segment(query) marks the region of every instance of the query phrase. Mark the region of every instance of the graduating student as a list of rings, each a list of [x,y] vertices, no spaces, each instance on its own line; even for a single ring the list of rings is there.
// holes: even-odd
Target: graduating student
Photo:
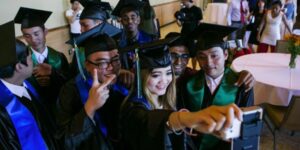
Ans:
[[[84,33],[91,31],[90,33],[98,32],[100,34],[106,33],[106,34],[117,39],[121,32],[118,28],[114,27],[107,22],[107,19],[109,19],[109,15],[106,10],[104,6],[103,2],[95,1],[80,1],[80,2],[84,7],[84,8],[80,17],[80,20],[81,32]],[[79,72],[77,63],[75,55],[74,55],[70,66],[71,74],[72,77],[76,76]],[[85,60],[84,49],[84,48],[80,47],[78,50],[77,54],[80,61],[80,64],[83,68]],[[71,40],[66,43],[73,45],[74,45],[74,39],[72,38]],[[81,39],[75,39],[75,43],[81,41],[77,41]]]
[[[141,21],[140,13],[139,8],[143,4],[139,1],[130,1],[128,2],[120,0],[113,12],[112,14],[116,15],[116,16],[120,17],[122,25],[124,27],[119,40],[119,47],[122,48],[129,46],[133,46],[135,44],[141,44],[150,42],[154,40],[155,39],[153,35],[148,34],[145,32],[139,29],[139,25]],[[129,52],[121,52],[121,59],[122,67],[126,69],[132,69],[134,65],[133,58],[133,53]]]
[[[14,22],[12,21],[0,26],[0,41],[3,41],[0,52],[0,126],[0,149],[27,149],[38,150],[59,149],[57,142],[54,138],[54,133],[55,131],[52,119],[47,111],[41,102],[41,100],[36,90],[26,79],[32,75],[33,67],[33,63],[31,57],[31,53],[29,53],[25,44],[20,41],[15,39],[15,35]]]
[[[65,149],[95,149],[99,150],[114,149],[120,149],[120,135],[118,131],[118,122],[120,105],[128,92],[127,89],[120,85],[117,79],[121,66],[117,46],[114,40],[105,34],[88,37],[78,46],[82,46],[85,50],[85,74],[86,80],[80,74],[68,82],[63,87],[59,96],[58,109],[58,122],[61,130],[60,137],[63,137],[65,141]]]
[[[69,65],[65,56],[63,53],[57,51],[50,47],[46,45],[46,40],[47,30],[44,25],[51,13],[52,12],[47,11],[39,10],[28,8],[21,7],[18,12],[15,18],[15,22],[21,24],[21,30],[25,39],[29,46],[28,48],[32,53],[32,59],[34,67],[33,74],[28,80],[37,90],[40,95],[45,98],[44,104],[50,109],[53,114],[55,113],[56,109],[56,105],[58,94],[62,85],[65,83],[68,78]]]
[[[198,71],[191,68],[187,66],[190,58],[190,56],[194,57],[194,52],[190,50],[191,48],[191,44],[193,44],[188,42],[194,40],[187,39],[183,39],[180,33],[172,32],[170,32],[170,33],[166,35],[166,38],[176,37],[180,37],[179,38],[168,44],[169,48],[169,51],[171,55],[173,68],[176,79],[177,101],[177,106],[180,108],[184,107],[184,103],[187,95],[186,85],[190,78],[194,76]],[[251,89],[253,86],[255,81],[253,77],[250,72],[246,71],[241,71],[239,74],[239,80],[237,80],[237,85],[240,86],[242,85],[246,87],[246,89]]]
[[[145,49],[140,49],[139,57],[141,68],[136,74],[140,73],[140,76],[137,76],[137,85],[132,90],[123,105],[121,111],[121,121],[123,137],[126,147],[126,149],[137,150],[150,150],[157,149],[161,150],[168,149],[177,149],[181,150],[186,149],[193,149],[193,144],[191,144],[186,134],[181,134],[180,131],[187,127],[190,128],[195,128],[198,132],[211,133],[216,130],[227,129],[235,115],[227,113],[228,110],[235,111],[239,117],[240,110],[234,105],[223,107],[217,107],[213,106],[198,112],[177,111],[176,106],[176,96],[175,77],[171,65],[171,61],[167,45],[159,41],[157,42],[151,43],[152,46]]]
[[[187,86],[188,97],[185,100],[185,107],[191,111],[198,111],[206,108],[212,105],[216,105],[221,106],[230,104],[234,103],[240,107],[244,107],[253,105],[254,100],[253,93],[253,89],[247,90],[243,85],[239,87],[235,85],[239,78],[239,74],[235,72],[226,66],[226,61],[229,55],[223,38],[232,32],[236,30],[236,28],[210,24],[206,24],[202,23],[197,29],[194,33],[201,36],[197,40],[196,47],[197,51],[196,56],[201,68],[201,70],[193,77],[188,81]],[[210,135],[203,135],[202,140],[198,139],[195,141],[200,145],[200,149],[230,149],[230,143],[223,142],[214,137]]]

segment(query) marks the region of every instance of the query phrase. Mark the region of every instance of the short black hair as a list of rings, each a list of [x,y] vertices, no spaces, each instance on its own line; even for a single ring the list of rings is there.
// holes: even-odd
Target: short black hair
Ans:
[[[72,4],[77,1],[78,2],[80,2],[80,0],[70,0],[71,5]]]
[[[122,8],[120,12],[120,16],[122,16],[124,14],[132,11],[136,13],[137,16],[140,16],[140,12],[138,8],[132,5],[126,5],[128,6],[124,6],[124,8]]]
[[[280,5],[278,6],[282,7],[282,2],[280,0],[276,0],[272,2],[271,5],[271,6],[276,5]]]
[[[20,62],[21,63],[25,65],[27,65],[26,60],[27,55],[28,57],[28,50],[26,46],[22,41],[18,40],[16,40],[16,44],[17,58],[17,62],[12,64],[10,64],[4,67],[0,67],[0,78],[8,78],[12,77],[15,70],[15,65]]]

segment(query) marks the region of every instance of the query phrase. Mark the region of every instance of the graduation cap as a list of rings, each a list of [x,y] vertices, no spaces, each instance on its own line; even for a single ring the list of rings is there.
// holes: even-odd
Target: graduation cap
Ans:
[[[117,49],[117,45],[115,41],[110,37],[106,34],[98,34],[100,35],[93,36],[89,38],[88,38],[79,44],[79,46],[84,47],[85,51],[85,58],[86,58],[91,54],[95,52],[102,51],[110,51],[116,49]]]
[[[112,11],[112,15],[116,16],[121,17],[121,12],[125,10],[130,11],[136,11],[139,15],[139,8],[142,8],[144,6],[144,2],[143,2],[139,0],[119,0],[119,1],[116,6],[114,10]]]
[[[134,51],[135,55],[135,63],[136,85],[137,89],[136,87],[137,98],[142,99],[141,69],[152,69],[166,67],[170,65],[171,65],[171,57],[168,50],[168,44],[180,37],[171,37],[173,38],[169,38],[158,40],[143,44],[134,44],[134,45],[119,49],[119,51],[124,52]]]
[[[26,60],[27,52],[26,54],[27,50],[26,45],[22,42],[18,40],[16,40],[15,35],[14,21],[10,21],[0,26],[0,41],[4,41],[6,42],[2,42],[0,52],[0,68],[5,67],[9,65],[17,63],[19,61],[26,65],[26,61],[24,63],[24,58]]]
[[[18,10],[17,14],[14,19],[15,23],[17,23],[21,24],[21,29],[25,28],[29,28],[37,26],[44,26],[45,23],[51,14],[53,12],[41,10],[28,8],[22,7],[20,7],[19,12]]]
[[[111,37],[112,37],[122,32],[121,31],[121,30],[110,24],[106,22],[105,22],[98,25],[90,30],[81,34],[77,37],[66,42],[68,44],[74,45],[72,44],[77,43],[75,44],[80,45],[82,42],[91,37],[94,37],[101,34],[106,34]]]
[[[213,47],[221,47],[222,49],[226,49],[226,44],[223,39],[225,37],[229,34],[238,29],[238,28],[227,26],[218,25],[214,24],[202,23],[191,33],[194,33],[190,36],[195,39],[196,39],[195,45],[196,47],[196,51],[201,51],[206,50]]]
[[[152,47],[147,48],[140,50],[139,57],[140,57],[141,69],[151,69],[167,67],[167,66],[171,65],[171,57],[169,53],[167,43],[164,43],[162,44],[158,42],[154,42]]]
[[[167,45],[169,45],[169,47],[178,46],[187,46],[185,40],[182,38],[180,33],[176,32],[172,32],[168,33],[165,37],[165,38],[180,37]]]
[[[80,2],[84,7],[84,8],[80,16],[80,19],[96,19],[105,21],[106,20],[109,18],[109,14],[105,11],[108,9],[111,9],[110,4],[109,6],[109,2],[107,6],[107,2],[104,2],[92,0],[93,1],[85,0],[81,0]]]
[[[165,37],[165,38],[180,37],[169,44],[168,45],[169,47],[182,46],[183,46],[187,47],[188,52],[189,50],[189,54],[192,58],[193,57],[195,56],[194,45],[194,41],[189,39],[190,38],[184,38],[181,33],[176,32],[172,32],[168,33]]]

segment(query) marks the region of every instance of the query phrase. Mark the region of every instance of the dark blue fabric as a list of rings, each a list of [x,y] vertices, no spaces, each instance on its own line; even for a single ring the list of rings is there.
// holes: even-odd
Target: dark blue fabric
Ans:
[[[17,133],[21,147],[25,150],[29,149],[36,150],[44,150],[48,149],[46,144],[40,132],[40,130],[32,113],[28,110],[26,106],[24,106],[14,94],[10,92],[8,88],[0,81],[0,105],[2,105],[6,110],[11,119]],[[34,95],[35,99],[39,98],[37,93],[33,87],[27,82],[26,81],[27,89]]]
[[[140,44],[147,43],[153,41],[154,39],[152,35],[145,33],[147,32],[139,31],[138,36],[138,38],[136,42]],[[125,32],[123,29],[119,43],[119,47],[121,48],[125,48],[124,47],[132,45],[134,43],[128,43],[128,40]]]
[[[143,95],[142,98],[138,98],[136,94],[132,94],[128,100],[130,102],[140,103],[144,105],[148,110],[151,110],[152,109],[151,106],[148,101]]]
[[[93,80],[91,76],[86,73],[85,72],[87,79],[88,80],[84,80],[80,74],[79,73],[76,77],[76,85],[79,91],[80,97],[81,100],[83,104],[85,104],[88,98],[89,91],[92,85]],[[101,121],[101,115],[97,110],[97,113],[95,113],[94,119],[97,125],[105,137],[107,136],[107,128],[105,124]],[[116,83],[117,84],[112,85],[111,90],[120,92],[122,94],[125,96],[129,95],[128,94],[128,90],[124,87]]]
[[[292,3],[288,3],[284,5],[284,8],[288,9],[287,10],[285,14],[287,19],[288,20],[292,20],[294,17],[294,13],[295,5]]]

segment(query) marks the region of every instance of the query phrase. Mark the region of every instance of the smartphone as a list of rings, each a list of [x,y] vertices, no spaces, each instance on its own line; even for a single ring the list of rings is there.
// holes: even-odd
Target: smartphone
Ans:
[[[249,107],[241,108],[243,112],[243,121],[241,125],[240,135],[239,137],[232,140],[231,145],[231,150],[258,150],[259,148],[260,135],[261,133],[263,121],[262,123],[263,111],[263,109],[261,107],[257,106],[253,106]]]

